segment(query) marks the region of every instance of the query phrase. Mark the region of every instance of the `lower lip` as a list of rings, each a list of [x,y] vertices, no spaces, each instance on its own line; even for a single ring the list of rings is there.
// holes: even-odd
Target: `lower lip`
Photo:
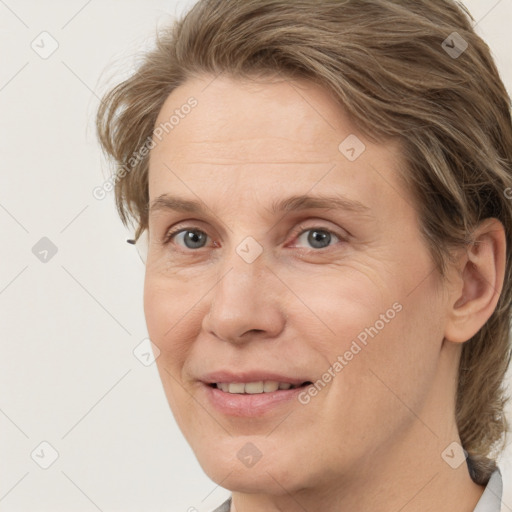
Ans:
[[[220,412],[225,415],[242,417],[255,417],[262,416],[276,409],[284,407],[294,401],[299,405],[298,395],[305,390],[307,386],[286,390],[279,390],[274,392],[254,394],[236,394],[225,392],[217,388],[204,384],[204,388],[208,399],[213,406]]]

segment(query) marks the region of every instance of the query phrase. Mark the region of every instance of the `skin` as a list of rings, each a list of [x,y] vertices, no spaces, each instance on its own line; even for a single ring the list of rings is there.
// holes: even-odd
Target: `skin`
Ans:
[[[483,222],[473,234],[479,243],[459,252],[445,279],[438,274],[421,232],[413,200],[400,181],[397,169],[404,166],[398,141],[374,144],[359,132],[342,109],[318,85],[282,80],[236,80],[226,77],[197,76],[168,96],[156,124],[164,122],[193,95],[199,104],[151,150],[148,188],[151,202],[164,193],[202,202],[208,206],[207,215],[161,210],[151,210],[149,225],[150,240],[145,280],[144,305],[149,336],[162,352],[156,362],[168,401],[181,430],[210,478],[233,492],[233,510],[241,512],[264,511],[472,511],[484,489],[471,481],[465,462],[453,470],[440,455],[453,442],[460,442],[454,416],[457,367],[461,346],[487,321],[496,306],[504,275],[505,239],[502,225],[494,218]],[[306,406],[294,400],[257,418],[236,417],[220,413],[208,400],[200,378],[205,372],[228,368],[234,372],[256,368],[319,379],[365,328],[371,326],[396,303],[403,307]],[[365,205],[369,210],[364,214],[337,209],[314,209],[272,215],[271,202],[296,194],[329,195],[335,192]],[[180,234],[165,245],[162,241],[171,228],[202,230],[206,237],[203,248],[189,248]],[[337,147],[351,133],[365,143],[366,150],[351,163]],[[254,237],[264,252],[249,264],[235,250],[246,237]],[[261,460],[247,468],[236,455],[248,441],[260,450]],[[325,249],[311,244],[307,236],[316,229],[334,232]]]

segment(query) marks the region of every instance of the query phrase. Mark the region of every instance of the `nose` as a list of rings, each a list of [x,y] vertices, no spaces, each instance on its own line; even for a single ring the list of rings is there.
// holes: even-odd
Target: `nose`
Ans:
[[[256,337],[261,339],[278,337],[284,328],[286,321],[286,315],[283,310],[283,300],[284,288],[277,277],[268,269],[263,255],[250,264],[245,261],[235,252],[229,259],[224,262],[222,273],[210,296],[211,300],[208,312],[203,319],[203,329],[210,334],[224,341],[237,344],[244,343]]]

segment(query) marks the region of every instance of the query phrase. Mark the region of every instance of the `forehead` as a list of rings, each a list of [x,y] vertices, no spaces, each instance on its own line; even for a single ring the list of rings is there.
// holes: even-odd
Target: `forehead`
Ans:
[[[369,141],[350,120],[346,113],[323,88],[305,81],[259,79],[243,80],[222,76],[216,78],[209,76],[191,79],[175,90],[166,100],[158,116],[155,127],[164,127],[150,155],[149,187],[150,197],[154,198],[176,186],[191,195],[183,181],[204,187],[208,183],[211,190],[234,189],[248,197],[263,190],[265,194],[286,186],[290,193],[304,193],[314,186],[319,193],[325,193],[334,187],[353,190],[375,200],[393,195],[400,186],[392,175],[401,162],[399,146],[397,141],[377,145]],[[360,157],[351,161],[346,152],[352,145]],[[392,190],[382,191],[382,187],[390,189],[390,181]]]
[[[262,162],[271,154],[275,163],[292,159],[299,161],[328,161],[337,156],[341,136],[356,132],[355,127],[351,126],[344,112],[328,95],[322,88],[304,81],[260,79],[236,79],[220,76],[216,78],[206,77],[190,80],[178,88],[168,97],[159,114],[156,126],[163,125],[193,97],[198,104],[164,136],[167,148],[172,147],[177,156],[193,153],[199,157],[207,150],[209,159],[216,157],[222,160],[244,162]],[[156,155],[159,151],[158,145],[152,153]]]

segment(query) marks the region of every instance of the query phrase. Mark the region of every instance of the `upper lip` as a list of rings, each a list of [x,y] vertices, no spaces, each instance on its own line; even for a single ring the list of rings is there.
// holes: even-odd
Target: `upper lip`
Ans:
[[[207,384],[222,383],[244,383],[264,381],[273,381],[285,383],[289,383],[293,385],[299,385],[311,381],[307,378],[304,378],[265,371],[252,370],[234,373],[232,371],[224,370],[207,373],[202,375],[199,380]]]

